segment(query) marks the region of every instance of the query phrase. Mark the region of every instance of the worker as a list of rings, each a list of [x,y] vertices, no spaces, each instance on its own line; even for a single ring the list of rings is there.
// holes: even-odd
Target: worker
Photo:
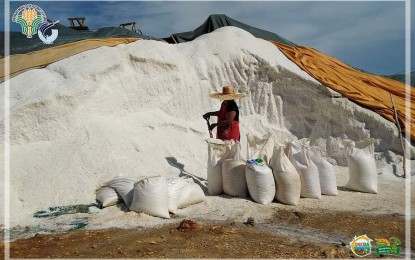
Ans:
[[[214,93],[210,94],[210,97],[221,100],[223,100],[219,111],[209,112],[203,115],[204,120],[209,120],[210,116],[217,116],[218,118],[217,123],[211,124],[209,129],[210,131],[217,127],[217,131],[216,138],[223,140],[231,140],[238,141],[240,140],[239,119],[239,110],[237,105],[234,99],[239,99],[243,98],[247,95],[243,93],[236,93],[233,87],[229,86],[224,86],[221,93],[219,92]]]

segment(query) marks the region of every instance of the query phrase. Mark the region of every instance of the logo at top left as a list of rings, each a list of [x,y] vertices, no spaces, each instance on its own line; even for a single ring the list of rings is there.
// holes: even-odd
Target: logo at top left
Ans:
[[[17,23],[21,25],[22,29],[22,33],[28,37],[26,38],[32,38],[33,35],[38,34],[38,37],[46,44],[51,44],[55,41],[58,36],[58,29],[51,29],[51,34],[47,36],[46,31],[60,21],[52,23],[47,20],[45,12],[39,7],[35,5],[31,4],[26,4],[19,7],[14,13],[12,17],[12,21]]]

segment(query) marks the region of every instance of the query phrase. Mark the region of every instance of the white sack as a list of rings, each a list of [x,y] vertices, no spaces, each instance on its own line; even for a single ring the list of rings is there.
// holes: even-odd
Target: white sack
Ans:
[[[207,174],[208,193],[211,195],[218,195],[223,193],[222,167],[223,161],[229,153],[230,149],[229,145],[219,139],[211,139],[213,138],[205,140],[208,144],[208,151]]]
[[[273,156],[271,158],[270,163],[273,173],[276,185],[276,191],[275,198],[279,201],[285,204],[292,205],[298,205],[300,199],[301,187],[301,182],[300,177],[296,169],[288,158],[285,154],[282,146],[276,145],[274,148]]]
[[[263,137],[254,136],[254,135],[247,134],[247,158],[260,158],[268,164],[269,164],[269,161],[272,156],[274,146],[275,142],[275,137],[271,134],[264,135]]]
[[[356,142],[350,141],[346,143],[346,154],[348,163],[349,171],[349,180],[346,187],[352,190],[371,193],[377,193],[377,172],[376,165],[374,157],[374,139],[366,139]]]
[[[241,197],[248,197],[248,189],[246,181],[245,173],[245,169],[246,163],[243,161],[232,159],[226,159],[223,163],[222,167],[223,183],[224,193],[232,196]]]
[[[123,176],[118,176],[113,179],[103,184],[103,186],[108,186],[115,189],[122,198],[125,204],[129,209],[130,207],[133,199],[133,195],[134,191],[133,192],[134,186],[135,181],[136,183],[136,178]]]
[[[292,163],[296,169],[300,176],[301,182],[301,197],[310,198],[321,199],[321,190],[318,170],[316,165],[309,159],[308,152],[306,148],[302,147],[300,152],[293,154],[291,147],[289,150],[289,158]]]
[[[165,177],[151,177],[142,180],[134,184],[134,194],[132,204],[130,209],[136,212],[140,213],[142,212],[154,216],[165,218],[170,218],[169,214],[168,187],[168,183]]]
[[[188,181],[179,177],[172,177],[174,178],[169,178],[167,179],[168,183],[168,209],[170,213],[176,214],[177,213],[179,198],[187,184],[188,184]]]
[[[104,186],[96,190],[96,200],[100,202],[103,208],[115,205],[123,201],[121,197],[115,190],[116,189],[106,186]]]
[[[302,138],[304,139],[294,140],[286,144],[285,150],[285,154],[290,158],[290,154],[295,154],[301,152],[302,149],[308,149],[310,146],[310,140],[307,138]]]
[[[309,151],[309,156],[311,160],[317,167],[319,173],[319,177],[321,189],[321,193],[325,195],[333,195],[333,196],[337,195],[337,189],[336,174],[335,174],[333,165],[326,160],[326,159],[322,157],[321,153],[318,147],[312,146]]]
[[[228,146],[230,150],[225,158],[226,159],[233,159],[238,160],[245,161],[245,159],[241,152],[241,144],[240,142],[236,142],[232,140],[230,141],[225,141],[226,145]]]
[[[223,188],[225,193],[232,196],[241,197],[248,197],[248,189],[246,181],[245,172],[245,168],[246,164],[242,157],[240,153],[240,143],[238,142],[232,146],[230,154],[233,158],[224,160],[222,166]]]
[[[191,205],[199,203],[204,201],[205,199],[205,195],[201,187],[197,184],[191,179],[189,179],[186,185],[182,191],[178,199],[178,202],[177,206],[179,209],[187,207]]]
[[[245,170],[246,180],[249,193],[252,199],[256,202],[262,204],[268,204],[272,202],[275,196],[275,183],[272,171],[268,166],[264,165],[256,165],[247,163]]]

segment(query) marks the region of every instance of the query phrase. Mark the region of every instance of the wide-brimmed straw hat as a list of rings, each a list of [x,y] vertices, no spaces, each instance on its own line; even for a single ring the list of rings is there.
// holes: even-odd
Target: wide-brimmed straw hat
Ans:
[[[222,100],[230,100],[243,98],[247,95],[244,93],[237,93],[232,86],[224,86],[222,90],[222,93],[219,92],[213,93],[210,94],[210,97]]]

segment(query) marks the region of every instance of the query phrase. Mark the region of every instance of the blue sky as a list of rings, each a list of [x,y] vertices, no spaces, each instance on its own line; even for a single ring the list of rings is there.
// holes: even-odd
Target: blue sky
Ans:
[[[255,1],[233,1],[229,2],[207,1],[198,1],[194,2],[186,1],[177,2],[167,1],[12,1],[10,5],[10,17],[20,5],[28,3],[36,4],[44,10],[48,18],[54,20],[60,20],[61,24],[68,25],[67,17],[80,16],[85,16],[87,24],[91,29],[112,26],[117,26],[121,23],[135,21],[143,34],[158,37],[166,37],[173,33],[188,31],[195,29],[205,21],[210,14],[225,14],[232,18],[253,26],[276,33],[299,45],[309,46],[341,60],[350,65],[377,74],[393,74],[405,71],[405,2],[401,1],[326,1],[322,2],[312,1],[267,1],[263,2]],[[411,3],[411,34],[413,38],[415,27],[414,18],[415,3]],[[412,48],[411,63],[415,68],[415,48]],[[20,30],[20,26],[10,21],[12,31]],[[0,19],[0,26],[4,29],[4,19]],[[4,7],[2,2],[2,13]]]

